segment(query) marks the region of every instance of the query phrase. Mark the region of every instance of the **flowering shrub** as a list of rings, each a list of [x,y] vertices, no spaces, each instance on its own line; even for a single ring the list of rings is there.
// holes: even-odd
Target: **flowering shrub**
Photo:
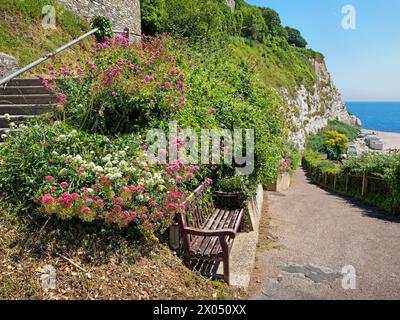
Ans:
[[[153,126],[159,126],[161,121],[169,119],[177,110],[187,107],[186,94],[190,88],[185,85],[185,74],[176,69],[176,59],[170,52],[168,48],[168,36],[144,39],[141,44],[130,43],[123,33],[111,39],[106,37],[104,43],[99,43],[95,41],[90,49],[82,48],[91,51],[92,59],[87,65],[73,68],[61,65],[59,68],[51,67],[48,79],[43,79],[43,84],[51,90],[57,91],[58,111],[72,123],[90,132],[109,133],[124,133],[136,131]],[[59,80],[56,84],[55,79]]]
[[[0,151],[2,162],[0,166],[0,192],[9,195],[9,200],[24,208],[38,210],[43,214],[52,215],[64,220],[76,218],[86,222],[100,221],[110,225],[116,225],[121,228],[132,226],[138,229],[140,233],[150,237],[156,232],[162,232],[169,224],[193,185],[197,186],[200,166],[188,165],[185,159],[179,158],[171,164],[166,165],[147,160],[145,145],[140,148],[140,142],[130,135],[113,139],[99,135],[91,135],[81,132],[59,123],[52,126],[39,122],[15,132],[10,132]]]
[[[281,163],[280,163],[278,167],[280,172],[280,173],[284,173],[287,172],[290,167],[290,166],[292,162],[289,158],[283,158]]]

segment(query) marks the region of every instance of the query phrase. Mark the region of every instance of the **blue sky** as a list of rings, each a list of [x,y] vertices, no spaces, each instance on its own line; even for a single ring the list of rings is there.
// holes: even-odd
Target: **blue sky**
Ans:
[[[279,13],[283,24],[299,29],[308,42],[310,48],[321,52],[325,55],[328,68],[344,99],[348,101],[374,101],[395,100],[400,101],[400,0],[248,0],[247,2],[255,5],[273,8]],[[346,5],[353,5],[356,10],[356,30],[344,30],[341,25],[343,16],[342,7]]]

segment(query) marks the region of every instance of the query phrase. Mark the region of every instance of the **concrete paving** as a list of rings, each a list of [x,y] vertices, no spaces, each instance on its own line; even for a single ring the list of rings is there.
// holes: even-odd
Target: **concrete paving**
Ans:
[[[268,230],[269,234],[268,238],[274,240],[273,249],[258,249],[256,268],[253,274],[249,290],[249,299],[400,299],[400,219],[385,215],[374,209],[352,200],[328,192],[309,182],[300,168],[296,173],[292,188],[288,191],[281,193],[268,192],[270,222]]]

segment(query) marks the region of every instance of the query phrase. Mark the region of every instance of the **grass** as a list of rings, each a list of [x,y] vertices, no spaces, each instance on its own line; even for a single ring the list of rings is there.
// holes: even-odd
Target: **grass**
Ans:
[[[28,64],[74,39],[89,30],[89,24],[72,12],[57,4],[55,0],[2,0],[0,3],[0,51],[11,55],[17,58],[20,68]],[[53,5],[56,10],[56,16],[57,28],[54,30],[42,28],[42,7],[46,5]],[[72,63],[76,61],[77,57],[84,58],[79,47],[76,45],[59,54],[59,58],[66,64]],[[52,62],[48,61],[29,72],[28,76],[36,76],[45,74],[48,67]]]

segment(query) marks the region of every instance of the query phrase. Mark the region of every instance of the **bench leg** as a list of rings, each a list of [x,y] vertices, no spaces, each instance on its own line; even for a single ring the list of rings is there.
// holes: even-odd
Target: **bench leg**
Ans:
[[[225,255],[224,253],[223,263],[224,279],[224,281],[229,285],[230,283],[229,278],[230,274],[229,265],[229,255]]]
[[[223,264],[224,278],[225,282],[229,285],[229,277],[230,273],[229,262],[229,249],[225,236],[220,236],[219,238],[220,242],[223,252]]]

